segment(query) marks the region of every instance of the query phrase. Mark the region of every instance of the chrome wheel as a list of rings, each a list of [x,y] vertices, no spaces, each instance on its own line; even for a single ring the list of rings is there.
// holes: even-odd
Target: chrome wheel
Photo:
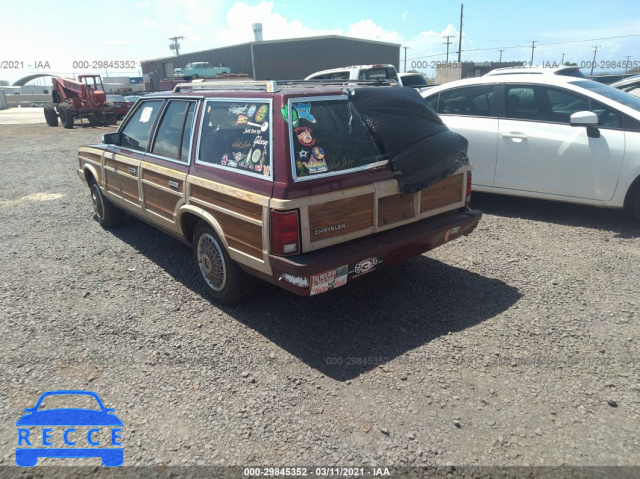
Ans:
[[[200,236],[197,246],[197,260],[200,271],[203,278],[211,289],[217,292],[224,290],[227,280],[227,269],[222,249],[217,240],[210,233],[205,233]]]
[[[91,195],[94,211],[99,220],[104,220],[104,213],[105,209],[102,195],[97,184],[93,183],[91,187]]]

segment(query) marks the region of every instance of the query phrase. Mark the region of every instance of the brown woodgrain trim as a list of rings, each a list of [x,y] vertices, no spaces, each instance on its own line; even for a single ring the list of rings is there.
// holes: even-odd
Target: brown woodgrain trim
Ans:
[[[190,188],[190,196],[194,198],[234,212],[246,216],[255,220],[262,220],[263,207],[259,204],[251,202],[215,191],[196,185],[192,184]]]
[[[139,203],[139,192],[138,183],[137,179],[130,176],[119,174],[119,179],[121,187],[121,191],[122,197],[131,201],[135,203]]]
[[[370,193],[355,197],[341,199],[308,206],[310,242],[313,242],[340,235],[344,235],[373,226],[373,210],[374,194]]]
[[[116,172],[109,170],[105,170],[105,184],[108,191],[119,194],[121,193],[121,185],[119,176]]]
[[[201,187],[207,190],[221,193],[233,198],[237,198],[246,201],[250,204],[257,204],[263,206],[269,206],[271,201],[273,201],[270,197],[258,194],[245,190],[195,176],[189,175],[187,178],[187,182],[192,189],[195,186]]]
[[[175,208],[177,203],[180,199],[180,197],[164,191],[149,185],[143,184],[144,200],[145,208],[169,220],[173,221]]]
[[[201,208],[211,214],[219,224],[222,230],[228,245],[233,248],[259,260],[263,261],[263,252],[262,227],[207,207],[201,205]]]
[[[89,152],[85,150],[79,152],[79,156],[83,159],[99,165],[101,164],[101,160],[102,156],[103,155],[90,152]]]
[[[110,158],[105,157],[105,167],[115,169],[117,169],[115,160]]]
[[[420,213],[445,206],[449,204],[461,201],[463,190],[463,178],[464,174],[456,174],[448,177],[421,191],[420,206]]]
[[[408,195],[398,194],[378,199],[378,225],[382,226],[402,221],[415,216],[414,211],[414,202],[413,195]]]
[[[184,190],[184,181],[177,179],[173,177],[161,174],[154,171],[151,171],[145,168],[142,174],[142,179],[163,187],[170,189],[179,193],[182,193]],[[178,183],[178,189],[174,189],[169,186],[169,182],[173,182]]]

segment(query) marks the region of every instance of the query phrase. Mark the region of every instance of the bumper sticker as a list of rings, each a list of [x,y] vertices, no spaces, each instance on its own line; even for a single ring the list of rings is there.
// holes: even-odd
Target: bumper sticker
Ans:
[[[356,278],[367,273],[371,272],[375,270],[378,264],[382,263],[382,260],[376,257],[371,257],[373,258],[368,258],[359,262],[354,265],[353,271],[350,271],[352,278]]]
[[[348,267],[349,266],[345,265],[332,270],[328,271],[311,277],[311,290],[310,295],[320,294],[344,285],[347,283]]]

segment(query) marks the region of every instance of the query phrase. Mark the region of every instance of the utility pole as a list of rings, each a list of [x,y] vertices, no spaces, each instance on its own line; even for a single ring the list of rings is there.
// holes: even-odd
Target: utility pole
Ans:
[[[538,41],[532,41],[532,51],[531,56],[530,67],[532,67],[533,63],[534,53],[535,47],[535,43]]]
[[[561,63],[562,66],[564,63],[564,61],[565,53],[562,53],[562,59],[560,63]]]
[[[179,56],[179,51],[180,45],[177,40],[181,40],[185,38],[181,36],[180,37],[176,36],[177,37],[172,37],[168,38],[173,41],[172,42],[169,46],[169,48],[173,51],[175,51],[176,56]]]
[[[460,23],[459,34],[459,38],[458,59],[458,63],[461,63],[461,47],[463,30],[463,4],[461,4]]]
[[[502,54],[504,50],[500,49],[502,50],[499,50],[500,54],[499,63],[503,62],[502,61]]]
[[[446,62],[448,66],[449,50],[449,46],[451,43],[450,39],[451,37],[452,39],[453,35],[445,35],[447,36],[443,36],[443,38],[446,38],[446,43],[443,43],[447,45],[446,58]]]
[[[594,46],[594,51],[593,62],[592,60],[590,75],[593,75],[594,66],[595,66],[596,55],[597,51],[600,46]]]
[[[404,59],[404,71],[406,74],[407,70],[406,68],[407,54],[407,49],[411,47],[404,46],[404,54],[405,52]]]
[[[632,56],[627,56],[627,61],[625,63],[625,75],[627,72],[628,68],[629,60],[631,57]]]

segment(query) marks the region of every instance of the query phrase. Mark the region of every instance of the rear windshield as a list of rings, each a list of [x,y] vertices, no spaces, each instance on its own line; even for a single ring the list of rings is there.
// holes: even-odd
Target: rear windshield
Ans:
[[[362,69],[359,74],[359,80],[386,80],[390,79],[397,80],[397,74],[395,68],[391,67],[375,67],[377,68]]]
[[[283,108],[282,115],[289,124],[290,144],[294,176],[298,180],[345,173],[381,166],[388,162],[376,145],[365,123],[346,97],[324,97],[319,99],[290,100],[288,110]]]
[[[410,75],[402,76],[401,79],[403,86],[424,86],[428,85],[426,79],[421,75],[415,74],[417,75]]]

